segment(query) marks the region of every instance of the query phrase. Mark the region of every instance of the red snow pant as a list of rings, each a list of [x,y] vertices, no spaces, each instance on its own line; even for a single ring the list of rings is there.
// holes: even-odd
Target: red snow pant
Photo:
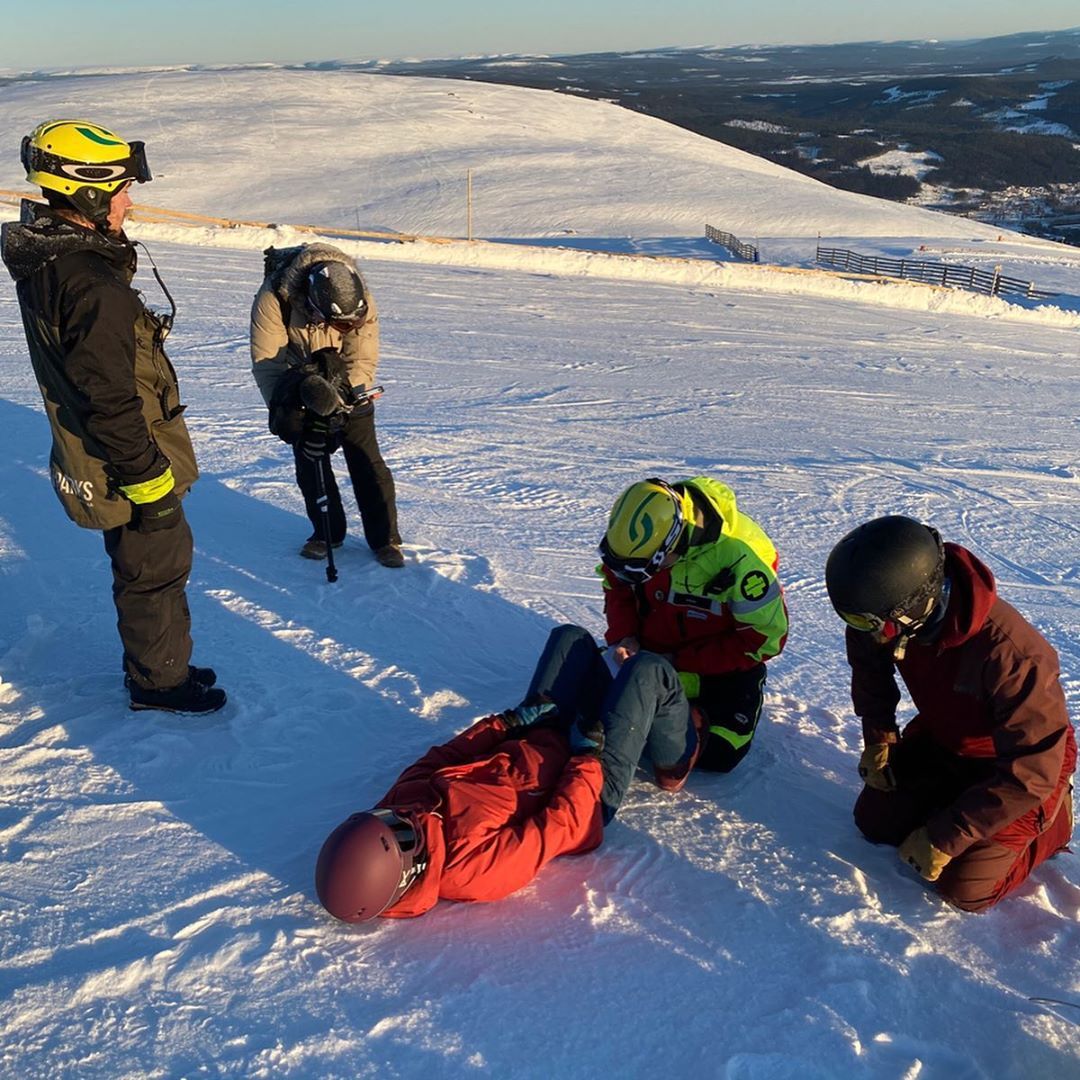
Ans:
[[[895,792],[883,792],[865,786],[854,807],[854,821],[869,841],[897,846],[914,830],[951,804],[963,792],[986,777],[991,766],[986,759],[964,758],[951,754],[926,737],[915,736],[900,741],[889,756],[898,787]],[[1050,821],[1044,821],[1040,812],[1032,812],[1030,829],[1025,818],[985,840],[978,841],[947,864],[935,887],[943,898],[962,910],[979,911],[991,907],[1018,887],[1038,865],[1067,846],[1072,832],[1071,791],[1064,790]]]

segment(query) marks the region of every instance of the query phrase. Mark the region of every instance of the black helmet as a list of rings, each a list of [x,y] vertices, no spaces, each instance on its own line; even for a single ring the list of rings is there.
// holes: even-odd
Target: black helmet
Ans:
[[[307,279],[307,299],[314,314],[324,322],[350,327],[359,325],[366,317],[368,305],[362,280],[354,268],[345,263],[337,261],[316,262],[310,269]]]
[[[388,809],[376,809],[371,811],[353,814],[328,836],[318,856],[315,879],[317,896],[324,907],[334,917],[347,922],[363,922],[375,918],[399,899],[423,873],[427,866],[422,829]]]
[[[849,532],[833,549],[826,564],[826,584],[832,605],[844,620],[855,629],[881,632],[888,638],[911,633],[923,625],[941,598],[944,575],[944,556],[942,542],[936,530],[904,516],[893,515],[874,519]]]

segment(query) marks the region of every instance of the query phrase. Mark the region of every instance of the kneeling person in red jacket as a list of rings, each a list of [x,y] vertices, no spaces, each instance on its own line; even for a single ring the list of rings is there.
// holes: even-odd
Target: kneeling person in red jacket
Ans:
[[[440,900],[490,901],[503,898],[528,884],[544,865],[558,855],[584,853],[600,845],[603,834],[599,797],[603,781],[599,759],[593,747],[571,748],[565,729],[542,724],[555,722],[555,706],[546,701],[484,718],[445,744],[433,748],[405,772],[373,810],[353,815],[334,830],[323,845],[316,867],[316,891],[326,911],[345,922],[363,922],[378,917],[410,917],[424,914]]]
[[[865,746],[858,769],[866,784],[853,809],[857,825],[870,841],[898,845],[900,855],[949,902],[969,912],[988,908],[1018,887],[1039,864],[1065,847],[1073,830],[1071,783],[1078,753],[1059,678],[1057,654],[1042,635],[996,593],[993,575],[969,550],[941,541],[937,531],[906,517],[888,516],[865,523],[843,538],[828,557],[826,580],[831,603],[848,625],[846,637],[854,710],[862,719]],[[895,713],[900,697],[893,672],[901,675],[919,714],[899,733]]]

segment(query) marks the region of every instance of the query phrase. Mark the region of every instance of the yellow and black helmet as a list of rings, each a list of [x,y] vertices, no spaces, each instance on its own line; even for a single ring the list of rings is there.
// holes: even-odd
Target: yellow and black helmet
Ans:
[[[141,141],[127,142],[106,128],[82,120],[52,120],[40,125],[22,141],[21,160],[30,182],[64,197],[83,215],[96,222],[107,217],[111,197],[129,181],[146,182],[152,178],[146,159],[144,145]]]
[[[602,562],[620,579],[634,583],[644,582],[656,574],[669,554],[678,549],[685,538],[687,521],[692,517],[693,506],[688,493],[681,493],[659,478],[651,478],[632,485],[620,494],[612,509],[605,535],[600,544]]]

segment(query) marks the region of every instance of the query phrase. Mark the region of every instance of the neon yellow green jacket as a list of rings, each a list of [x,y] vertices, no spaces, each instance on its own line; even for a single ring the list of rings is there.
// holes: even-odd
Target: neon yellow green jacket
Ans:
[[[643,585],[632,586],[620,581],[602,566],[598,568],[605,586],[606,640],[612,644],[628,636],[636,637],[645,650],[671,655],[691,699],[697,695],[698,677],[749,669],[781,653],[787,637],[788,621],[782,589],[777,577],[778,556],[772,541],[752,518],[738,510],[735,495],[727,485],[704,476],[674,483],[674,490],[690,494],[694,510],[687,552],[669,569],[662,571]]]

